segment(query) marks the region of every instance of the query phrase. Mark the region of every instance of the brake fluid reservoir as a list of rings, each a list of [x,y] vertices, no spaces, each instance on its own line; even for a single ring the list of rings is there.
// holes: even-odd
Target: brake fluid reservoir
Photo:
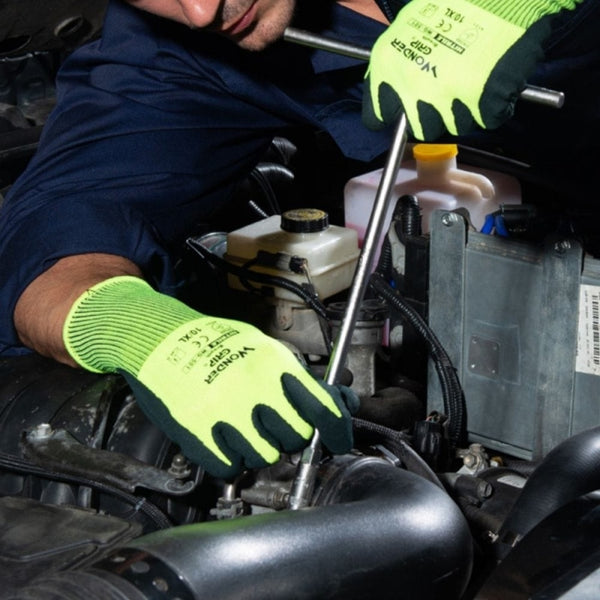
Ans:
[[[501,204],[520,204],[521,200],[520,184],[516,178],[505,174],[485,169],[472,168],[464,169],[457,166],[458,147],[454,144],[416,144],[413,148],[413,160],[403,162],[396,178],[391,205],[386,216],[385,232],[389,224],[396,200],[402,195],[411,194],[417,197],[422,213],[422,232],[428,232],[431,212],[436,209],[453,210],[460,207],[465,208],[469,211],[471,222],[478,231],[482,228],[486,215],[498,209]],[[382,168],[350,179],[345,186],[344,193],[345,221],[347,226],[357,230],[362,241],[382,173]]]
[[[300,285],[312,282],[318,295],[322,300],[350,287],[359,253],[357,232],[353,229],[329,224],[327,212],[311,208],[291,210],[248,225],[227,235],[227,251],[224,258],[232,264],[293,281]],[[273,291],[275,297],[300,302],[297,294],[275,285]],[[229,275],[229,285],[234,288],[246,289],[238,277]]]

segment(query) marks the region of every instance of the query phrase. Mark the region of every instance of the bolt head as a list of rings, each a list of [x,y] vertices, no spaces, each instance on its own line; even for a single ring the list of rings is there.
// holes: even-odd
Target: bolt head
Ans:
[[[449,213],[444,213],[441,217],[441,221],[443,225],[449,227],[456,223],[457,221],[457,216],[456,214],[447,212]]]
[[[571,243],[567,240],[563,240],[554,244],[554,249],[557,254],[565,254],[571,247]]]
[[[475,465],[476,461],[475,456],[469,454],[463,457],[463,463],[465,467],[471,468]]]
[[[31,429],[29,436],[35,439],[46,439],[52,436],[53,431],[51,425],[48,423],[40,423]]]

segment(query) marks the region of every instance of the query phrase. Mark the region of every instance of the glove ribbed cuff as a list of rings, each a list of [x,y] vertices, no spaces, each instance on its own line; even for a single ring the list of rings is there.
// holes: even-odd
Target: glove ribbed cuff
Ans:
[[[526,29],[539,20],[544,17],[556,14],[564,9],[571,10],[575,8],[582,0],[529,0],[525,1],[521,0],[467,0],[471,3],[515,25]]]
[[[149,355],[176,327],[203,316],[179,301],[154,291],[144,280],[131,276],[119,276],[104,281],[85,291],[73,305],[64,324],[63,338],[67,351],[76,362],[88,370],[95,372],[113,372],[117,370],[124,370],[136,376]]]

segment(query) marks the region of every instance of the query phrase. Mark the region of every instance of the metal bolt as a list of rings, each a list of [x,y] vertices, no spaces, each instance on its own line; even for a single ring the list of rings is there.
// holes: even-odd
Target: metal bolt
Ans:
[[[482,538],[486,541],[488,542],[495,543],[498,539],[499,536],[494,532],[490,530],[487,530],[482,534]]]
[[[476,457],[471,454],[468,454],[463,457],[463,464],[468,468],[472,468],[476,465],[477,459],[476,461]]]
[[[143,561],[136,561],[130,565],[131,570],[135,573],[140,574],[146,573],[150,571],[150,566],[147,562]]]
[[[30,437],[40,440],[50,438],[53,432],[51,425],[48,423],[42,423],[35,426],[30,432]]]
[[[478,485],[478,489],[477,492],[480,499],[486,499],[492,496],[493,492],[493,488],[491,484],[485,481],[481,481]]]
[[[167,592],[169,588],[168,584],[166,580],[162,578],[156,578],[152,581],[152,585],[158,590],[162,592]]]
[[[441,217],[441,221],[443,225],[449,227],[456,223],[458,219],[457,215],[453,213],[444,213]]]
[[[168,470],[169,474],[178,479],[183,479],[189,476],[191,472],[188,462],[184,455],[179,453],[174,455],[172,459],[171,464]]]
[[[567,240],[562,240],[564,241],[556,242],[554,245],[554,249],[557,254],[565,254],[571,247],[571,243]]]

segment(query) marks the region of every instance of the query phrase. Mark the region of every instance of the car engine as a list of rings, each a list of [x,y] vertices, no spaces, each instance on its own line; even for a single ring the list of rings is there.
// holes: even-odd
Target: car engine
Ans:
[[[600,274],[595,237],[582,229],[585,217],[547,209],[547,190],[519,164],[469,147],[460,147],[461,166],[473,172],[509,174],[522,187],[523,199],[490,211],[495,229],[474,226],[472,210],[441,204],[425,209],[418,193],[396,194],[370,266],[364,298],[353,296],[364,250],[371,205],[363,213],[363,229],[344,219],[342,189],[365,171],[342,161],[324,138],[300,131],[277,139],[222,213],[186,242],[178,268],[186,282],[181,298],[200,310],[251,322],[287,345],[314,376],[326,378],[345,327],[351,327],[336,381],[353,387],[362,403],[353,420],[355,444],[351,453],[335,457],[316,444],[310,457],[311,475],[304,473],[306,453],[285,456],[270,468],[248,470],[233,481],[216,480],[190,461],[142,413],[124,378],[79,371],[34,354],[0,359],[0,581],[3,598],[29,600],[345,599],[501,600],[596,597],[599,583],[600,465]],[[0,66],[8,82],[1,106],[0,191],[9,187],[34,151],[46,111],[53,103],[53,75],[64,54],[99,32],[102,10],[98,2],[54,2],[49,12],[29,21],[8,13],[1,28]],[[221,356],[214,369],[236,357]],[[379,182],[381,165],[371,165]],[[53,27],[35,28],[40,20]]]

